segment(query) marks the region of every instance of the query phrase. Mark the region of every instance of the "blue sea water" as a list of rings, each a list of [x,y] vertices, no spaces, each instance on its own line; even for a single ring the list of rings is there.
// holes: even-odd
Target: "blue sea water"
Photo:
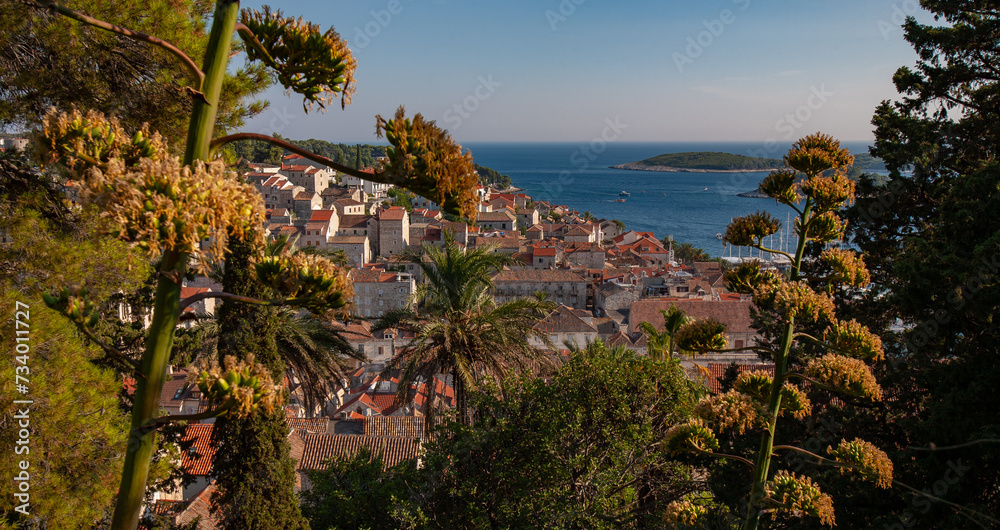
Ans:
[[[661,154],[694,151],[715,151],[780,159],[791,146],[756,143],[724,142],[644,143],[592,143],[469,143],[464,145],[472,152],[476,163],[510,176],[514,185],[521,188],[536,201],[544,200],[554,204],[564,204],[581,212],[590,211],[595,217],[621,220],[631,230],[654,232],[659,240],[672,234],[675,241],[692,244],[707,251],[713,256],[730,255],[718,237],[732,218],[763,210],[770,212],[784,222],[791,210],[772,200],[738,197],[737,194],[755,189],[768,172],[712,173],[659,172],[612,169],[608,166],[641,160]],[[867,146],[862,143],[843,143],[845,147],[856,153],[867,153]],[[615,202],[623,190],[630,194],[624,202]]]

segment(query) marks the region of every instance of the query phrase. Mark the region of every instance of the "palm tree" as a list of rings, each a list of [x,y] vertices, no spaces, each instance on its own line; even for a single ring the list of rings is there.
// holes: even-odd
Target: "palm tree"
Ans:
[[[506,265],[516,263],[511,256],[496,252],[489,246],[463,251],[452,237],[446,237],[444,247],[424,246],[421,252],[403,253],[403,259],[419,263],[426,281],[418,287],[413,301],[420,311],[409,308],[398,309],[385,314],[373,327],[373,331],[394,328],[415,333],[415,338],[388,362],[383,373],[399,371],[398,403],[408,402],[413,397],[415,384],[425,380],[429,387],[425,410],[429,415],[432,411],[434,377],[439,374],[451,374],[458,412],[462,422],[469,424],[467,391],[475,390],[484,379],[498,380],[512,371],[526,369],[531,361],[542,361],[542,352],[529,345],[529,338],[535,337],[548,345],[547,336],[534,328],[538,321],[554,308],[554,304],[532,297],[499,303],[492,296],[492,275]]]
[[[659,310],[664,319],[664,328],[662,332],[648,322],[640,322],[639,327],[647,335],[647,350],[650,357],[656,359],[672,358],[674,351],[674,337],[684,324],[690,320],[683,311],[672,305],[668,310]]]

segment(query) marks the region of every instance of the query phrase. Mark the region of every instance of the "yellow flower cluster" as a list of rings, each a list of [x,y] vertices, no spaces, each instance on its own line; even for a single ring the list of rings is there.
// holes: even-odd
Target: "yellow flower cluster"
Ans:
[[[232,356],[226,356],[222,368],[215,360],[194,365],[189,369],[187,382],[197,384],[200,390],[217,406],[233,406],[226,414],[231,417],[245,418],[262,406],[268,412],[273,411],[282,394],[282,388],[274,383],[266,366],[255,362],[252,354],[244,361],[238,361]]]
[[[750,397],[736,390],[731,390],[724,394],[705,397],[696,404],[694,411],[696,415],[705,420],[714,423],[721,432],[733,428],[740,434],[745,433],[747,429],[758,426],[763,428],[767,424],[766,419],[768,415],[761,405]]]
[[[776,233],[781,229],[781,221],[766,212],[759,211],[755,213],[734,219],[727,227],[724,237],[724,241],[735,246],[753,246],[759,244],[760,240]]]
[[[264,258],[255,265],[256,273],[259,280],[287,298],[294,300],[294,305],[304,307],[317,314],[321,314],[345,307],[352,298],[352,283],[348,277],[349,269],[337,265],[322,256],[302,253]]]
[[[853,203],[855,196],[855,183],[845,175],[837,174],[831,177],[819,176],[811,177],[801,184],[801,192],[813,201],[815,211],[819,213],[836,210],[847,204]]]
[[[400,106],[394,117],[387,120],[377,115],[376,133],[380,139],[383,134],[391,145],[385,150],[388,161],[381,170],[379,174],[395,178],[399,185],[440,204],[445,211],[475,220],[479,198],[476,192],[478,182],[471,154],[462,152],[462,147],[454,141],[446,131],[436,126],[435,121],[427,121],[418,113],[411,120],[405,117],[405,109]]]
[[[702,420],[696,418],[685,423],[674,425],[666,432],[664,447],[666,451],[673,453],[696,451],[711,452],[719,448],[718,442],[712,431],[706,426]]]
[[[851,321],[834,321],[832,325],[825,330],[823,339],[832,345],[839,352],[870,362],[884,359],[884,353],[881,339],[864,326],[852,319]]]
[[[690,527],[698,525],[701,518],[707,515],[708,511],[705,507],[697,505],[685,500],[676,500],[668,504],[664,510],[663,521],[668,527],[673,528],[679,526],[686,527]]]
[[[797,516],[806,515],[819,518],[821,524],[835,527],[835,517],[832,498],[821,491],[815,483],[808,477],[801,477],[783,470],[779,470],[767,485],[766,490],[769,498],[781,506],[781,509],[788,511]]]
[[[340,95],[342,108],[349,104],[354,90],[354,75],[357,63],[346,42],[332,28],[322,33],[318,26],[292,17],[285,18],[280,11],[272,12],[266,5],[263,12],[245,9],[241,13],[241,21],[253,35],[240,31],[240,35],[246,44],[246,52],[250,60],[260,60],[273,69],[279,82],[286,88],[304,96],[304,106],[307,110],[315,103],[323,109]]]
[[[787,165],[811,177],[819,174],[830,169],[837,169],[852,165],[854,160],[848,149],[841,148],[840,143],[831,136],[820,133],[814,133],[795,142],[789,152],[784,158]]]
[[[796,204],[802,197],[795,182],[797,174],[794,170],[776,170],[763,179],[759,185],[759,191],[783,204],[790,205]]]
[[[805,281],[783,282],[765,286],[755,292],[754,301],[760,307],[773,309],[787,319],[794,318],[807,318],[814,322],[823,319],[833,319],[835,310],[833,301],[828,295],[815,292]]]
[[[57,163],[67,168],[75,177],[80,178],[87,169],[97,164],[103,165],[113,160],[121,160],[126,167],[132,167],[142,158],[159,158],[167,153],[166,144],[158,133],[150,134],[146,126],[132,135],[127,134],[115,117],[108,118],[99,112],[91,110],[84,114],[75,108],[69,112],[59,112],[52,107],[42,119],[42,128],[36,135],[36,153],[42,166]]]
[[[243,183],[219,161],[208,163],[198,161],[192,166],[183,166],[177,157],[165,157],[161,160],[141,159],[132,169],[116,158],[109,162],[105,171],[94,167],[87,172],[82,191],[83,200],[100,206],[104,211],[103,215],[112,219],[120,226],[119,237],[135,243],[155,257],[167,250],[187,254],[194,258],[198,271],[204,271],[211,261],[221,259],[226,250],[227,232],[240,236],[260,232],[254,229],[263,224],[264,214],[260,198],[251,185]]]
[[[729,270],[724,273],[724,278],[727,284],[727,288],[732,292],[743,294],[753,294],[754,291],[767,285],[771,285],[780,282],[779,276],[772,271],[761,271],[761,261],[744,261],[734,268]]]
[[[773,382],[773,378],[769,373],[762,371],[753,371],[751,372],[744,372],[739,375],[733,386],[733,388],[743,394],[749,396],[760,404],[766,404],[770,398],[771,386]]]
[[[880,401],[882,397],[882,390],[876,381],[868,366],[860,360],[832,354],[827,354],[819,358],[810,360],[805,369],[805,374],[818,382],[850,395]]]
[[[812,406],[811,402],[803,391],[798,387],[789,383],[785,383],[782,387],[780,391],[782,399],[779,413],[789,413],[794,417],[798,419],[802,419],[809,415],[812,410]]]
[[[809,228],[808,237],[820,243],[826,243],[842,239],[846,223],[842,219],[833,212],[826,212],[821,214],[813,216],[808,225]],[[798,217],[795,222],[796,233],[801,236],[803,233]]]
[[[887,454],[869,442],[857,438],[850,442],[842,440],[836,449],[828,446],[827,451],[838,462],[852,467],[848,468],[840,468],[842,474],[852,470],[861,473],[863,477],[874,482],[880,488],[887,489],[892,485],[893,465]]]
[[[870,282],[870,275],[862,258],[856,252],[840,248],[828,248],[821,253],[820,260],[832,268],[832,274],[827,278],[830,282],[849,285],[856,287],[866,287]]]
[[[680,350],[696,352],[702,352],[725,349],[727,345],[725,334],[726,329],[725,325],[713,319],[704,319],[688,322],[675,335],[676,342]]]

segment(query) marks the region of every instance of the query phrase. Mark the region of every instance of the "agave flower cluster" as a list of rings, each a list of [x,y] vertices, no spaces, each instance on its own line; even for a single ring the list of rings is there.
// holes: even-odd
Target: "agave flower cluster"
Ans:
[[[252,354],[243,361],[238,361],[232,356],[226,356],[221,367],[215,360],[193,366],[189,371],[187,382],[197,384],[199,388],[215,405],[217,410],[223,411],[226,416],[243,418],[262,408],[269,412],[273,411],[282,396],[282,389],[274,383],[267,367],[256,362]]]
[[[294,301],[296,306],[303,307],[317,314],[321,314],[345,307],[352,298],[352,283],[348,277],[348,269],[336,265],[324,257],[300,252],[264,258],[255,264],[256,273],[259,280],[287,298]]]
[[[380,175],[393,179],[400,185],[420,195],[435,201],[446,211],[475,220],[479,199],[475,190],[478,182],[471,154],[462,150],[446,131],[438,127],[434,121],[427,121],[418,113],[411,119],[405,117],[405,109],[400,106],[392,119],[384,119],[381,115],[377,116],[376,134],[380,139],[383,133],[390,144],[386,151],[387,161],[379,171]]]
[[[62,289],[58,294],[42,293],[43,300],[48,307],[62,314],[79,327],[84,328],[93,328],[99,320],[100,314],[97,307],[89,297],[88,288],[83,284]]]
[[[245,9],[241,13],[241,23],[247,28],[238,32],[246,44],[246,51],[250,60],[260,60],[274,71],[277,79],[286,89],[304,95],[303,107],[307,110],[314,104],[323,109],[340,95],[342,108],[350,104],[354,88],[354,75],[357,63],[346,43],[332,28],[322,33],[319,26],[299,19],[283,17],[280,11],[273,12],[265,5],[263,12]]]
[[[65,167],[75,177],[80,178],[86,170],[96,165],[106,164],[113,160],[119,160],[129,167],[133,166],[141,159],[156,159],[166,154],[166,144],[158,133],[150,133],[147,126],[131,135],[124,130],[116,117],[107,118],[102,113],[91,110],[85,114],[76,109],[61,113],[52,107],[43,118],[40,133],[36,135],[36,153],[42,166],[58,163]]]
[[[686,500],[677,500],[668,504],[664,511],[663,521],[669,528],[691,526],[696,526],[701,518],[708,514],[707,508],[692,503]]]
[[[83,202],[100,206],[103,216],[112,219],[118,227],[118,236],[146,250],[155,258],[166,252],[174,252],[192,257],[197,269],[204,272],[211,261],[221,259],[226,250],[227,232],[240,236],[259,233],[255,229],[263,223],[264,213],[259,196],[251,186],[242,182],[219,161],[208,163],[198,161],[192,166],[183,166],[177,157],[167,155],[161,141],[154,139],[127,140],[115,121],[93,112],[84,116],[77,112],[57,114],[53,111],[47,116],[42,136],[46,141],[44,153],[49,160],[61,162],[68,167],[76,169],[81,178],[81,198]],[[79,130],[108,131],[102,136],[77,134]],[[152,157],[134,157],[138,154],[151,153]]]
[[[863,260],[852,251],[835,247],[826,248],[817,259],[817,269],[826,271],[822,276],[805,276],[801,271],[807,242],[829,243],[842,238],[845,225],[835,211],[854,200],[855,186],[843,170],[854,158],[829,136],[818,134],[799,139],[785,158],[789,169],[773,172],[759,185],[762,192],[797,211],[795,230],[800,240],[789,275],[765,270],[759,262],[742,263],[724,275],[730,291],[750,296],[758,312],[768,314],[783,330],[775,342],[757,345],[771,353],[775,364],[774,374],[760,371],[742,373],[728,392],[703,398],[695,407],[696,419],[669,429],[663,446],[670,451],[714,452],[719,444],[714,432],[761,430],[763,442],[757,459],[742,459],[754,467],[755,483],[751,489],[751,527],[755,528],[757,517],[770,509],[817,517],[822,524],[834,525],[833,501],[809,479],[780,470],[768,481],[771,452],[778,418],[786,414],[800,420],[812,414],[813,406],[803,389],[823,389],[865,400],[880,401],[883,393],[867,363],[884,359],[881,340],[856,321],[838,321],[832,296],[816,289],[823,285],[829,290],[836,285],[863,289],[871,280]],[[860,439],[827,450],[832,458],[819,460],[856,473],[884,488],[892,481],[892,465],[885,453]],[[727,243],[772,251],[763,246],[763,239],[779,231],[782,224],[768,213],[758,212],[732,221],[724,235]],[[677,333],[679,347],[698,353],[723,350],[725,327],[711,320],[690,323]],[[804,340],[829,351],[819,356],[789,361],[789,356],[798,355],[791,345]],[[801,332],[803,325],[825,330],[820,339]],[[801,379],[802,387],[792,383]]]
[[[843,473],[853,470],[859,472],[866,478],[874,482],[879,487],[885,489],[891,487],[893,474],[893,464],[885,453],[869,442],[857,438],[851,441],[842,440],[837,448],[828,447],[827,452],[838,462],[844,466],[839,469]]]
[[[818,518],[821,524],[835,526],[835,517],[832,498],[820,490],[810,478],[798,476],[781,469],[767,485],[766,489],[770,500],[778,505],[777,507],[787,510],[797,515],[808,515]]]

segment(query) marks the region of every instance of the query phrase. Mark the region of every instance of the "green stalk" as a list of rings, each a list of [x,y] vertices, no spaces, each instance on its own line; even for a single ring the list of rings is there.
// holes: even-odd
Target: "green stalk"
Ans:
[[[179,317],[180,283],[162,275],[157,285],[152,320],[147,340],[146,351],[142,359],[140,370],[144,377],[138,378],[123,472],[112,522],[113,530],[134,530],[139,522],[152,455],[155,448],[155,429],[149,428],[159,411],[159,398],[166,375],[166,369],[174,337],[174,330]],[[186,266],[187,254],[169,252],[164,255],[161,272],[183,276]]]
[[[772,383],[771,392],[767,409],[770,415],[767,429],[763,432],[754,473],[754,478],[751,490],[744,530],[757,530],[761,513],[760,504],[766,496],[766,483],[768,478],[777,420],[781,402],[780,392],[787,372],[787,362],[794,334],[794,319],[790,317],[781,338],[781,346],[775,360],[775,373]],[[800,217],[800,225],[804,230],[797,243],[795,258],[789,276],[792,281],[798,280],[808,236],[808,223],[811,212],[811,200],[807,199]]]
[[[121,483],[112,523],[112,530],[133,530],[137,528],[141,513],[151,460],[155,446],[155,419],[159,412],[159,398],[165,378],[176,325],[179,319],[181,280],[186,269],[188,254],[169,251],[164,255],[156,290],[152,320],[140,369],[143,376],[138,379],[130,433]],[[205,76],[202,88],[206,102],[195,100],[189,128],[184,164],[188,165],[197,160],[207,160],[215,123],[219,99],[228,61],[231,42],[239,11],[239,2],[234,0],[218,0],[203,69]]]
[[[184,164],[190,164],[197,160],[208,160],[210,155],[210,143],[214,133],[219,99],[228,64],[230,48],[240,8],[238,0],[218,0],[204,63],[202,70],[205,74],[202,90],[207,102],[195,100],[190,123],[184,160]]]

